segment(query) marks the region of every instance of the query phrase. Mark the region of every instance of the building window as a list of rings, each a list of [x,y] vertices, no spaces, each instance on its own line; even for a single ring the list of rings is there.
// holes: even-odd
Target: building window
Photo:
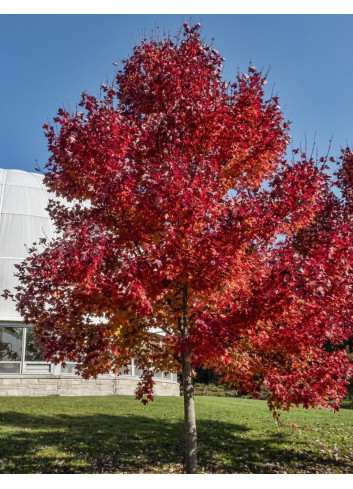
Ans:
[[[19,327],[13,327],[8,326],[4,327],[0,327],[0,373],[20,373],[21,371],[22,358],[23,340],[23,328]]]
[[[34,341],[33,327],[15,326],[8,325],[0,325],[0,374],[21,374],[25,373],[32,374],[46,374],[51,372],[51,365],[45,361],[39,347]]]
[[[55,366],[45,360],[39,346],[34,342],[34,332],[32,326],[24,326],[20,325],[12,326],[8,323],[3,323],[0,327],[0,375],[5,374],[30,374],[35,375],[51,373],[57,375],[64,374],[73,376],[76,372],[76,363],[72,362],[66,362],[66,366],[59,365]],[[135,366],[134,359],[131,359],[131,363],[121,370],[120,375],[125,376],[140,376],[144,372]],[[176,380],[176,374],[161,372],[155,372],[154,377],[160,380]]]
[[[61,365],[61,374],[67,374],[72,375],[76,374],[76,366],[77,364],[73,362],[65,362],[65,366]]]
[[[45,360],[42,354],[39,346],[34,341],[34,333],[33,328],[25,328],[26,330],[25,354],[25,361],[28,362],[45,362]]]

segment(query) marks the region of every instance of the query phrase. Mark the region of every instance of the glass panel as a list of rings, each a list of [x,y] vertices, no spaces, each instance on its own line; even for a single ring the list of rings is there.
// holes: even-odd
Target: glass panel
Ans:
[[[136,367],[135,368],[135,376],[141,377],[140,376],[142,375],[143,371],[143,370]]]
[[[26,341],[25,361],[41,361],[45,362],[45,358],[43,356],[41,352],[40,346],[36,343],[34,341],[34,333],[33,328],[27,328]]]
[[[20,365],[19,361],[18,363],[12,362],[14,363],[4,363],[0,362],[0,374],[7,374],[7,373],[11,374],[16,373],[20,373]]]
[[[76,373],[76,363],[66,363],[66,365],[64,368],[61,364],[61,373],[66,374],[72,374],[72,375]]]
[[[132,375],[132,367],[130,363],[129,365],[128,365],[121,369],[121,375]]]
[[[13,327],[7,327],[0,327],[0,361],[21,361],[22,349],[22,340],[23,328]]]
[[[174,380],[174,374],[170,373],[166,372],[168,373],[158,371],[154,373],[154,378],[158,379],[169,380]],[[144,372],[136,367],[135,368],[135,375],[137,376],[141,376],[142,372]]]

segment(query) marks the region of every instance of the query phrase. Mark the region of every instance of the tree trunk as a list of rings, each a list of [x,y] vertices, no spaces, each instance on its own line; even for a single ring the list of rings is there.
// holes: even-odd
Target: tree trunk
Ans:
[[[188,306],[187,302],[188,298],[187,287],[185,284],[182,288],[182,313],[179,319],[179,329],[184,340],[184,350],[181,355],[182,373],[184,396],[184,411],[185,433],[185,456],[186,474],[197,474],[197,438],[196,423],[194,403],[194,390],[192,374],[192,367],[190,350],[187,344],[189,331],[188,316]]]
[[[182,356],[184,399],[185,438],[185,456],[186,474],[197,474],[197,438],[196,423],[194,403],[194,391],[192,373],[192,367],[189,352],[184,352]]]

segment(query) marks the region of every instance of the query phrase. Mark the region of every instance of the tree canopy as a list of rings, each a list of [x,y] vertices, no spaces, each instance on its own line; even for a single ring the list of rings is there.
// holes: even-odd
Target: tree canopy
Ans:
[[[84,378],[108,371],[120,372],[133,358],[144,372],[137,394],[142,400],[152,399],[152,370],[183,372],[185,385],[192,399],[191,369],[201,366],[215,370],[226,383],[257,396],[263,384],[270,390],[269,407],[287,409],[292,405],[338,407],[353,369],[343,344],[352,336],[352,195],[353,157],[348,149],[344,152],[340,169],[333,180],[328,174],[327,157],[317,161],[294,152],[292,162],[284,159],[290,135],[276,96],[265,96],[266,77],[253,66],[230,84],[222,80],[222,55],[202,41],[199,26],[186,26],[176,38],[142,40],[117,73],[114,85],[105,86],[102,99],[83,93],[79,111],[73,113],[60,109],[54,125],[45,125],[51,155],[45,172],[45,183],[52,192],[70,202],[70,206],[56,199],[48,207],[58,235],[51,243],[43,240],[17,270],[21,282],[16,295],[19,310],[27,322],[32,322],[48,358],[56,362],[75,360]],[[332,185],[338,185],[343,195],[338,198]]]

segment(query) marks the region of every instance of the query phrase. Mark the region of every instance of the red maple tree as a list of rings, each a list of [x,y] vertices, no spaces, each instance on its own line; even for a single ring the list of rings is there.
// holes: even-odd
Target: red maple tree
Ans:
[[[264,87],[267,78],[253,66],[229,85],[221,77],[223,57],[200,39],[199,24],[191,28],[187,24],[177,38],[142,40],[118,72],[113,86],[105,86],[102,100],[84,93],[77,113],[60,110],[55,120],[59,129],[45,125],[51,155],[45,172],[45,183],[52,192],[72,203],[69,207],[58,200],[50,202],[49,211],[59,234],[51,242],[42,242],[19,267],[18,308],[26,322],[34,323],[37,336],[51,362],[76,361],[84,378],[109,371],[120,372],[133,358],[143,373],[136,395],[144,401],[153,399],[153,371],[172,371],[182,373],[186,424],[186,472],[197,472],[195,411],[194,413],[192,369],[201,366],[214,369],[226,383],[257,396],[263,384],[270,390],[269,407],[288,409],[291,405],[330,406],[337,409],[352,369],[342,344],[352,335],[352,156],[347,151],[338,179],[344,198],[336,197],[326,171],[326,161],[316,164],[304,155],[291,163],[283,160],[289,140],[288,129],[275,96],[265,100]]]

